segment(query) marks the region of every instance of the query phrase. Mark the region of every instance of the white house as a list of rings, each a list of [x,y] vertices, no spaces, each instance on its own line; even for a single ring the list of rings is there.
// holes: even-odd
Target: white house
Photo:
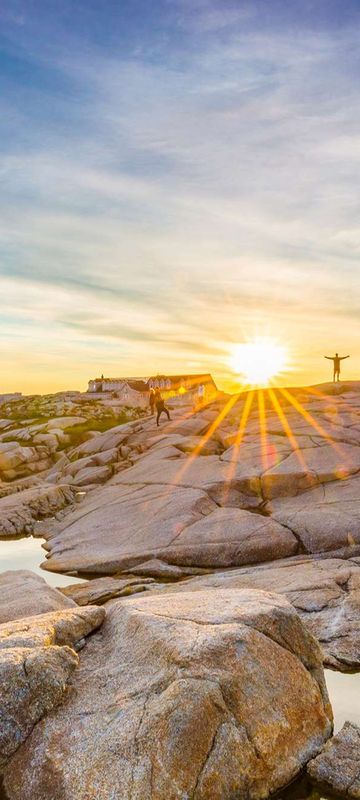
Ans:
[[[148,405],[150,389],[159,389],[164,399],[175,399],[179,402],[196,404],[208,403],[215,399],[217,392],[217,388],[211,374],[177,375],[156,375],[147,379],[139,378],[106,378],[102,377],[89,380],[87,392],[94,394],[109,394],[121,400],[122,404],[136,407],[144,407]]]
[[[120,400],[123,404],[134,407],[144,407],[148,405],[149,401],[149,388],[147,384],[143,379],[123,378],[105,378],[103,377],[90,380],[88,384],[88,393],[104,395],[110,394]]]

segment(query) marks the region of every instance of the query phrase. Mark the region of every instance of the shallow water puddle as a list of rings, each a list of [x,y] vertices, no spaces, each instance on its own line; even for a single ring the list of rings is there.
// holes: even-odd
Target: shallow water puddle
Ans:
[[[46,556],[46,552],[42,547],[43,539],[36,537],[29,536],[27,537],[16,537],[4,539],[0,538],[0,573],[9,570],[26,569],[30,570],[42,576],[50,586],[64,586],[84,580],[74,576],[65,575],[42,570],[39,564],[44,561]]]

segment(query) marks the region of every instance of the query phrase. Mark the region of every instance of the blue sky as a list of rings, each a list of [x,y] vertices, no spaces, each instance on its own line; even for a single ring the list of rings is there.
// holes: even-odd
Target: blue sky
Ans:
[[[360,212],[359,182],[360,152],[360,7],[358,2],[229,2],[174,0],[166,2],[37,2],[5,2],[0,13],[0,97],[1,177],[0,268],[2,375],[0,390],[36,391],[84,387],[88,378],[102,372],[112,375],[211,370],[223,386],[229,383],[229,354],[233,345],[262,333],[288,343],[293,371],[289,383],[326,379],[329,364],[322,359],[324,351],[345,350],[353,355],[345,370],[353,378],[360,372],[359,288]]]

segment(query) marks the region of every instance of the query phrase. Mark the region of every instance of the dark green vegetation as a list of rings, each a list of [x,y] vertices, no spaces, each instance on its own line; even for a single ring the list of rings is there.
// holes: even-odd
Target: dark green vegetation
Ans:
[[[64,431],[70,439],[70,443],[58,448],[61,449],[67,449],[70,447],[75,447],[86,441],[88,437],[88,433],[94,431],[102,433],[116,426],[127,423],[127,422],[144,416],[144,410],[140,408],[133,408],[125,407],[120,414],[110,414],[98,419],[91,418],[85,422],[69,426]]]

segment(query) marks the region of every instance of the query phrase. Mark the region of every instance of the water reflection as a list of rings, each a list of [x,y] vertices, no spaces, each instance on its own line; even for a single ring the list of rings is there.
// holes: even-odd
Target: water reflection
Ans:
[[[30,537],[14,537],[11,539],[0,539],[0,571],[23,569],[31,570],[40,575],[52,586],[64,586],[81,581],[77,577],[58,574],[45,571],[40,568],[40,563],[45,560],[46,553],[42,547],[43,539]]]
[[[314,787],[311,785],[306,776],[304,777],[291,786],[286,790],[276,795],[276,800],[336,800],[337,796],[333,794],[331,797],[320,792]]]
[[[334,727],[335,733],[341,729],[345,721],[347,720],[360,726],[360,673],[350,674],[344,674],[330,670],[325,670],[325,674],[326,682],[334,714]]]

